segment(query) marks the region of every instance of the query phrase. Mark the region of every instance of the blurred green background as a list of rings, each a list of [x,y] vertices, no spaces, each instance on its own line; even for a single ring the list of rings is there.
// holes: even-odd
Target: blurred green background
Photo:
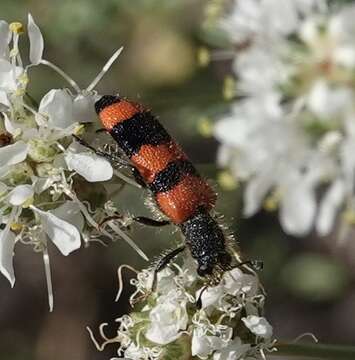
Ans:
[[[355,328],[354,245],[349,242],[341,248],[335,247],[335,239],[331,236],[321,239],[314,235],[301,239],[288,237],[281,231],[275,214],[263,212],[250,219],[244,219],[241,214],[241,188],[228,180],[228,174],[216,167],[216,153],[218,145],[213,138],[206,136],[209,132],[209,123],[228,110],[230,103],[223,98],[223,86],[231,68],[228,61],[213,62],[204,69],[197,64],[199,48],[211,44],[203,27],[207,1],[199,0],[109,0],[47,1],[31,0],[25,1],[1,0],[0,5],[1,18],[7,21],[25,21],[30,11],[45,36],[45,58],[57,64],[74,78],[83,87],[90,82],[111,54],[122,45],[126,48],[119,59],[97,88],[100,93],[117,93],[137,100],[151,107],[166,127],[178,140],[203,174],[215,182],[219,197],[217,209],[225,215],[225,221],[236,235],[247,258],[264,260],[265,268],[261,276],[268,292],[267,317],[274,327],[277,338],[290,340],[305,332],[312,332],[323,342],[355,345]],[[130,290],[128,284],[119,303],[113,302],[118,288],[116,269],[121,264],[127,263],[139,269],[147,265],[122,241],[118,241],[106,248],[95,244],[80,250],[66,258],[58,254],[57,249],[50,248],[55,296],[55,308],[53,313],[48,312],[42,258],[28,247],[18,246],[16,250],[15,265],[17,277],[15,289],[10,289],[6,278],[0,277],[0,358],[10,360],[24,359],[53,360],[109,359],[115,355],[115,344],[100,353],[93,346],[85,329],[88,324],[95,330],[101,322],[109,322],[108,333],[114,336],[115,326],[114,319],[128,311],[127,299]],[[172,244],[177,234],[171,234],[172,228],[160,230],[135,225],[131,236],[152,257]],[[58,76],[48,69],[41,67],[33,70],[30,92],[37,100],[51,88],[67,86]],[[143,204],[145,194],[127,186],[119,199],[120,210],[140,215],[149,213]]]

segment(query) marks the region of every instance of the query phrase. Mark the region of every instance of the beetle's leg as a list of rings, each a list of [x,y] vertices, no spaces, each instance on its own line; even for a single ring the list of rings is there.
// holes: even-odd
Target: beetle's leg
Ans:
[[[152,286],[151,287],[151,292],[152,292],[156,289],[157,283],[157,279],[158,273],[162,270],[179,254],[185,250],[185,245],[183,245],[169,252],[160,259],[157,263],[154,270]]]
[[[185,250],[185,245],[180,247],[179,247],[171,251],[166,254],[159,260],[154,269],[152,285],[149,291],[145,293],[131,301],[132,306],[138,302],[139,302],[145,299],[149,296],[155,291],[157,284],[157,279],[158,273],[166,267],[170,262],[173,259],[179,254],[183,251]]]
[[[120,166],[129,167],[132,171],[133,172],[137,169],[133,166],[127,161],[123,159],[119,156],[116,156],[107,152],[103,151],[92,146],[83,139],[76,135],[72,134],[73,138],[80,144],[84,146],[89,149],[97,155],[103,157],[109,161],[109,162],[120,165]]]
[[[155,227],[159,227],[164,226],[171,224],[172,223],[168,220],[157,220],[142,216],[137,216],[139,217],[134,217],[133,220],[144,225]]]
[[[139,216],[137,217],[133,217],[133,221],[140,223],[144,225],[155,227],[159,227],[169,225],[171,221],[165,220],[157,220],[153,219],[143,216]],[[109,216],[104,219],[100,222],[99,227],[101,227],[106,223],[109,221],[117,219],[117,220],[121,220],[122,219],[122,215],[112,215],[114,216]]]

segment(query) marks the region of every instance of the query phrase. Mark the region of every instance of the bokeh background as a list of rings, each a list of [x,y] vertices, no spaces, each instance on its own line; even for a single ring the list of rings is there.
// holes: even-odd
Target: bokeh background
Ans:
[[[351,241],[341,248],[336,247],[334,237],[318,238],[313,234],[304,239],[286,236],[281,230],[275,213],[261,212],[249,220],[241,216],[241,185],[234,183],[225,171],[216,167],[217,142],[209,136],[211,123],[228,110],[230,104],[225,96],[228,89],[229,60],[213,62],[202,68],[198,60],[201,47],[214,47],[220,39],[205,31],[204,24],[207,0],[108,0],[101,2],[94,0],[61,1],[27,0],[0,0],[0,17],[7,21],[25,21],[30,11],[45,36],[45,58],[59,65],[83,87],[90,82],[109,56],[120,46],[126,47],[119,59],[98,87],[100,93],[119,93],[148,105],[157,114],[164,125],[178,140],[203,174],[214,182],[219,195],[217,207],[235,234],[246,257],[264,261],[265,267],[260,275],[268,293],[266,310],[268,320],[274,325],[276,338],[290,340],[305,332],[313,332],[323,343],[355,344],[355,295],[354,272],[355,257]],[[15,259],[16,285],[12,290],[4,277],[0,277],[0,358],[10,360],[24,359],[29,360],[57,360],[108,359],[116,354],[116,345],[109,346],[101,353],[97,352],[84,328],[88,325],[95,331],[101,322],[108,322],[108,334],[115,335],[114,319],[128,311],[129,279],[127,274],[125,291],[119,303],[114,302],[118,285],[116,271],[118,266],[125,263],[139,269],[147,265],[121,240],[106,247],[96,244],[83,248],[66,258],[60,255],[56,249],[50,248],[55,296],[54,313],[48,313],[47,299],[42,258],[28,247],[18,246]],[[134,225],[131,236],[152,257],[173,243],[178,234],[173,234],[171,228],[157,230]],[[66,86],[58,76],[48,69],[42,67],[34,69],[30,92],[33,97],[39,99],[48,89]],[[121,211],[142,215],[150,214],[143,204],[145,194],[127,186],[117,200]]]

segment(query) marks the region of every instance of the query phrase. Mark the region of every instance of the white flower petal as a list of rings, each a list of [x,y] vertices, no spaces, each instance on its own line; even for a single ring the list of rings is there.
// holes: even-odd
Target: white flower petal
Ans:
[[[244,215],[248,217],[254,215],[258,211],[261,206],[265,196],[271,188],[274,182],[274,178],[273,174],[264,172],[257,175],[255,175],[247,184],[246,188],[244,192],[244,209],[243,211]]]
[[[94,107],[95,101],[93,95],[90,94],[86,95],[80,94],[75,97],[75,98],[73,102],[73,118],[75,122],[85,123],[94,121],[96,119],[95,106]]]
[[[15,135],[18,132],[14,125],[12,123],[9,118],[5,112],[2,112],[2,114],[4,118],[4,123],[6,131],[10,133],[11,135]],[[1,99],[0,101],[1,103]]]
[[[6,109],[10,106],[10,104],[6,91],[0,90],[0,104],[2,105],[1,108]]]
[[[48,212],[43,211],[31,205],[31,208],[40,218],[44,231],[61,252],[62,254],[66,256],[76,249],[80,248],[81,242],[80,238],[80,234],[77,228],[73,225],[67,222]]]
[[[43,37],[39,28],[34,21],[32,15],[28,13],[28,28],[27,26],[30,45],[30,52],[29,56],[31,63],[35,65],[39,64],[42,58],[43,53],[44,45]]]
[[[5,21],[4,20],[0,20],[0,58],[4,59],[8,59],[9,53],[9,44],[11,37],[11,33],[9,28],[9,24]]]
[[[26,157],[27,156],[28,148],[27,144],[21,141],[17,142],[0,148],[0,167],[2,167],[8,165],[13,165],[23,161]]]
[[[33,187],[30,185],[18,185],[9,193],[8,197],[8,201],[11,205],[16,206],[20,206],[33,197],[34,193]]]
[[[344,198],[345,194],[345,188],[344,184],[342,180],[338,179],[332,184],[326,193],[320,205],[319,213],[316,224],[316,228],[319,234],[323,236],[328,234],[331,230],[334,223],[335,217]]]
[[[250,315],[250,316],[242,318],[242,320],[249,330],[254,334],[263,338],[270,338],[272,335],[272,327],[265,318],[252,315]]]
[[[255,276],[248,274],[244,274],[240,269],[237,268],[225,273],[223,279],[224,277],[224,292],[232,295],[236,295],[238,293],[243,293],[249,296],[255,296],[258,291],[258,284],[257,280]]]
[[[0,58],[2,58],[6,59],[8,56],[9,50],[8,46],[11,36],[8,23],[6,21],[0,20]]]
[[[313,112],[318,116],[328,118],[338,113],[347,109],[352,103],[352,91],[348,88],[344,87],[332,88],[323,80],[318,80],[313,86],[309,94],[308,101],[308,105]]]
[[[173,290],[167,294],[160,297],[157,302],[158,304],[151,310],[149,315],[150,319],[150,326],[148,327],[145,335],[147,339],[161,345],[167,344],[177,339],[181,335],[181,330],[185,330],[188,322],[188,317],[186,309],[186,301],[180,301],[176,296],[176,290]]]
[[[67,152],[65,155],[65,160],[69,170],[74,170],[80,175],[84,177],[87,181],[92,182],[106,181],[112,178],[113,174],[113,170],[111,164],[107,160],[92,153],[86,152],[81,153],[77,153]]]
[[[9,281],[13,288],[15,282],[15,278],[13,266],[13,257],[15,242],[15,235],[10,231],[8,227],[3,230],[0,230],[0,271]]]
[[[68,127],[74,123],[73,114],[73,103],[72,98],[68,92],[64,90],[60,89],[52,89],[43,97],[40,103],[38,112],[43,115],[48,116],[48,124],[50,127],[63,129]],[[39,114],[36,117],[38,123],[42,123],[43,119]]]
[[[84,219],[79,207],[76,202],[70,201],[68,201],[63,204],[57,208],[51,211],[50,212],[54,215],[63,220],[73,225],[80,231],[83,229],[84,225]]]
[[[196,299],[198,299],[200,295],[201,291],[203,291],[202,295],[201,296],[201,309],[205,309],[209,306],[216,305],[218,305],[218,300],[222,298],[223,292],[223,285],[219,285],[214,287],[208,287],[205,291],[204,288],[200,289],[196,294]]]
[[[216,336],[207,336],[206,334],[200,333],[199,329],[194,329],[193,333],[192,340],[191,350],[192,356],[197,356],[201,358],[207,358],[213,351],[221,349],[224,345],[223,341],[220,337]]]
[[[14,68],[11,63],[6,60],[2,59],[0,59],[0,88],[10,92],[16,91],[17,87],[17,81],[18,77],[22,74],[23,70],[22,68],[18,66]]]
[[[336,63],[339,65],[351,68],[355,68],[355,47],[351,46],[339,46],[336,50],[333,56]]]
[[[213,360],[236,360],[242,358],[240,357],[246,354],[246,353],[250,348],[250,344],[243,344],[240,338],[236,336],[228,345],[228,346],[224,348],[219,351],[215,352],[213,356]]]
[[[303,179],[299,178],[299,180],[288,184],[288,188],[283,195],[280,208],[280,221],[285,232],[293,235],[302,236],[310,231],[316,214],[316,201],[313,186]]]

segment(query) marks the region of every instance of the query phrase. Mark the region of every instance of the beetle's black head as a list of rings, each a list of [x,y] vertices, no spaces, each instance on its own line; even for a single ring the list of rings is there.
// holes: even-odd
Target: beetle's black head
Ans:
[[[197,271],[199,276],[204,277],[208,276],[212,276],[217,267],[220,269],[225,270],[229,269],[232,259],[231,255],[227,251],[223,250],[221,251],[213,252],[206,256],[198,258],[198,266]]]
[[[225,244],[225,237],[221,228],[214,218],[212,218],[208,211],[201,209],[200,211],[181,225],[181,228],[186,240],[186,242],[191,251],[192,256],[198,262],[197,272],[202,277],[213,277],[218,270],[226,270],[230,268],[231,258],[230,254],[227,251]]]

